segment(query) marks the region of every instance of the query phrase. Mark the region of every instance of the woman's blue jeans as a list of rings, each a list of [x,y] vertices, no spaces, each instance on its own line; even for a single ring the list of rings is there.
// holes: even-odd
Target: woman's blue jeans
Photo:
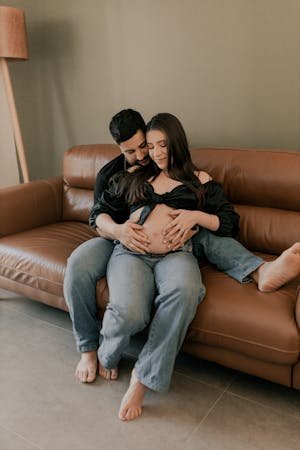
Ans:
[[[198,263],[192,252],[192,246],[189,242],[179,251],[162,255],[144,255],[132,252],[121,244],[117,244],[110,259],[107,269],[107,277],[110,295],[110,300],[105,312],[101,332],[103,339],[98,351],[98,356],[102,365],[108,369],[116,368],[133,335],[143,330],[149,324],[148,338],[139,356],[135,366],[136,374],[140,382],[151,389],[158,391],[163,391],[168,389],[172,375],[175,359],[183,342],[188,327],[195,315],[198,305],[205,295],[205,289],[202,282]]]
[[[238,241],[230,237],[218,236],[211,232],[205,229],[201,229],[192,239],[193,247],[193,253],[199,262],[202,260],[204,256],[210,263],[215,265],[220,270],[241,283],[245,283],[251,281],[250,276],[260,265],[264,263],[263,259],[255,255],[248,250]]]
[[[80,245],[69,257],[64,280],[64,295],[70,311],[77,348],[79,352],[97,350],[99,346],[100,330],[101,325],[98,318],[98,309],[96,301],[96,285],[98,280],[106,275],[107,265],[114,248],[114,242],[102,238],[96,237]],[[249,281],[249,275],[263,263],[262,259],[257,257],[250,252],[237,241],[231,238],[218,236],[208,231],[203,229],[192,239],[193,245],[193,253],[199,260],[205,256],[209,262],[216,265],[219,269],[240,282]],[[133,271],[129,276],[128,283],[135,283],[136,276]]]

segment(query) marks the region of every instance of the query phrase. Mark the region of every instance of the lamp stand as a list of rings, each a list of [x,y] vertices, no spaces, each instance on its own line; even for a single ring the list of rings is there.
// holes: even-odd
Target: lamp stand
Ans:
[[[2,70],[5,89],[6,91],[9,107],[12,122],[15,141],[18,157],[23,179],[24,182],[29,182],[29,175],[28,168],[24,146],[23,140],[20,127],[19,122],[12,85],[7,62],[5,57],[0,57],[0,69]]]

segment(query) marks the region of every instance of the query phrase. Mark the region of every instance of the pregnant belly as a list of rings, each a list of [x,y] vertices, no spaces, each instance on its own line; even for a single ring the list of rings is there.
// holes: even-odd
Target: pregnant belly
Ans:
[[[161,254],[169,252],[171,250],[167,247],[167,243],[163,242],[164,238],[163,233],[166,227],[172,220],[171,216],[168,214],[174,209],[164,204],[158,204],[154,209],[147,218],[143,226],[143,230],[148,236],[150,240],[149,253]],[[136,222],[139,220],[140,215],[143,208],[141,208],[131,214],[130,219]]]

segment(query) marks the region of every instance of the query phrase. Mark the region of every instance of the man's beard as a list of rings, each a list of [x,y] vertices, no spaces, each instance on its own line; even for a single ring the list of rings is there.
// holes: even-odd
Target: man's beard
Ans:
[[[141,166],[145,166],[144,165],[143,163],[147,162],[148,164],[150,157],[149,156],[145,157],[143,160],[139,161],[136,161],[135,165]]]

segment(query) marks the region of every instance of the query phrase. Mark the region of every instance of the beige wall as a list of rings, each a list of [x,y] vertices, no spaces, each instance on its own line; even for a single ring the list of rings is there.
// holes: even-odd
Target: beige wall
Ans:
[[[83,143],[112,142],[106,126],[113,113],[124,107],[133,107],[141,111],[147,120],[158,111],[169,111],[179,116],[185,126],[191,146],[229,146],[285,148],[300,151],[300,0],[47,0],[0,0],[0,4],[22,7],[26,13],[30,42],[31,61],[10,65],[32,177],[36,178],[60,173],[62,151],[73,145]]]
[[[0,67],[0,158],[1,162],[0,167],[0,188],[19,184],[20,180],[18,164],[11,118],[3,74]]]

